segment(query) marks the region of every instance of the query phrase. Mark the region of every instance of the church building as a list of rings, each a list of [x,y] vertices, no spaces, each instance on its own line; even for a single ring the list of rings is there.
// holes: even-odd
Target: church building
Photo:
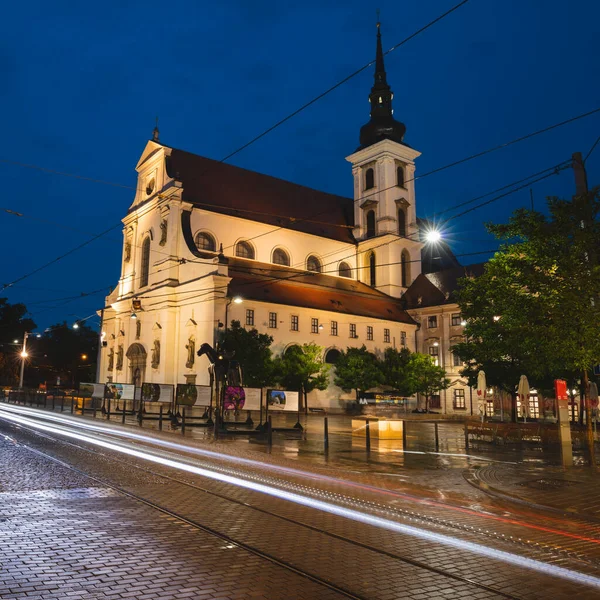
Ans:
[[[283,353],[290,345],[313,342],[324,348],[324,360],[333,363],[339,350],[362,345],[381,355],[387,347],[417,349],[417,321],[407,312],[402,297],[421,272],[423,244],[416,214],[415,161],[421,153],[404,143],[405,125],[393,118],[393,94],[386,80],[380,32],[378,27],[374,83],[369,96],[371,120],[360,129],[360,146],[345,159],[352,165],[353,198],[337,196],[206,158],[161,143],[157,128],[137,163],[138,182],[136,194],[123,221],[123,245],[120,280],[106,300],[103,313],[100,382],[209,384],[208,359],[195,355],[202,342],[213,344],[233,320],[274,337],[273,354]],[[309,406],[341,409],[347,396],[333,384],[325,391],[314,391],[308,396]]]

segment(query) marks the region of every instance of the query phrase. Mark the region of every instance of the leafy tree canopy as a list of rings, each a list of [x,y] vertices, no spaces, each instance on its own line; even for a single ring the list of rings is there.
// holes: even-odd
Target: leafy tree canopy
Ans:
[[[597,189],[588,194],[576,197],[571,202],[551,197],[548,201],[548,214],[522,209],[515,211],[507,224],[499,225],[488,224],[487,229],[505,243],[487,264],[483,275],[476,279],[463,279],[458,299],[462,314],[466,320],[465,341],[454,348],[467,366],[463,372],[473,385],[479,368],[485,369],[488,383],[513,392],[521,374],[526,374],[538,387],[550,388],[553,379],[559,377],[570,380],[600,362],[600,337],[597,332],[600,321],[600,223],[599,219],[600,199]]]
[[[286,389],[300,390],[302,397],[306,407],[306,397],[313,389],[326,390],[329,381],[328,377],[330,366],[323,361],[323,348],[313,343],[290,346],[282,356],[275,359],[275,367],[279,383]]]
[[[345,390],[355,389],[357,401],[360,397],[360,393],[384,383],[384,378],[381,363],[373,353],[368,351],[365,345],[360,348],[353,348],[349,347],[345,352],[341,352],[335,364],[335,384]]]
[[[271,336],[259,333],[256,329],[247,330],[241,326],[240,321],[234,320],[224,335],[223,344],[228,351],[235,350],[235,360],[238,360],[242,368],[244,385],[251,387],[265,387],[273,385],[275,381],[274,364],[270,347],[273,341]]]
[[[32,319],[26,317],[27,311],[26,306],[21,303],[12,304],[7,301],[7,298],[0,298],[0,383],[4,385],[18,385],[19,371],[21,359],[18,355],[25,332],[33,331],[37,326]],[[15,338],[18,342],[19,346],[14,345]]]

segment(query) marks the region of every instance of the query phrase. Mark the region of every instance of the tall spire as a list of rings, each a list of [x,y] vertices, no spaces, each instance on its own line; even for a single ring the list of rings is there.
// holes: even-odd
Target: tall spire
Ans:
[[[406,128],[404,124],[394,119],[392,105],[393,93],[387,82],[383,55],[380,23],[378,21],[377,26],[376,58],[375,63],[374,83],[369,96],[371,120],[361,128],[360,137],[360,148],[364,148],[384,139],[390,139],[402,144]]]

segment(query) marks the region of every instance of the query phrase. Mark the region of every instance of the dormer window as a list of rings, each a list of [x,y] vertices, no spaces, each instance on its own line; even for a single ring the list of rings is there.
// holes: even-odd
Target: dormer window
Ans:
[[[310,271],[320,273],[321,271],[321,264],[319,260],[316,256],[312,255],[308,257],[307,262],[307,270]]]
[[[241,241],[236,244],[236,256],[239,257],[249,259],[254,259],[255,257],[254,249],[250,243],[245,241]]]
[[[373,168],[368,168],[365,173],[365,188],[366,190],[374,188],[374,172]]]
[[[199,251],[200,250],[215,252],[216,250],[216,244],[215,240],[211,234],[204,232],[199,232],[196,236],[195,240],[195,244]]]
[[[273,263],[278,265],[289,266],[290,262],[289,256],[286,251],[280,248],[276,248],[273,253]]]

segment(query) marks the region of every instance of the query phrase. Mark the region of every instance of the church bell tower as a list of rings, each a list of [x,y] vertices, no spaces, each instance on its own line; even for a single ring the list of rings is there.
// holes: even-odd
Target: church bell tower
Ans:
[[[357,150],[346,158],[352,165],[354,184],[354,235],[359,243],[359,280],[391,296],[400,297],[421,271],[420,257],[422,244],[419,240],[416,216],[414,180],[415,160],[421,154],[403,142],[407,126],[394,118],[392,104],[394,96],[388,83],[384,63],[380,25],[378,22],[374,82],[369,96],[370,110],[370,120],[360,129],[360,144]]]

